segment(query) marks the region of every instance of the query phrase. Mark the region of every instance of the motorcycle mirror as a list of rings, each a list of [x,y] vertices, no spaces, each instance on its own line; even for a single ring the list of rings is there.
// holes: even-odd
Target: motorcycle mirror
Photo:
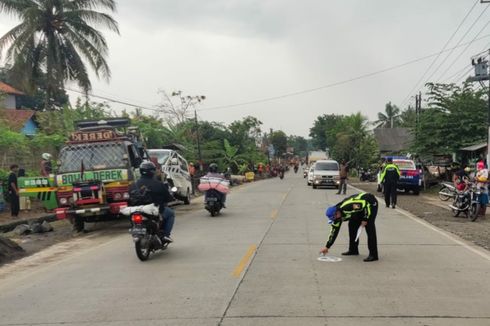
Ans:
[[[172,187],[171,190],[171,192],[176,193],[178,191],[177,187]]]

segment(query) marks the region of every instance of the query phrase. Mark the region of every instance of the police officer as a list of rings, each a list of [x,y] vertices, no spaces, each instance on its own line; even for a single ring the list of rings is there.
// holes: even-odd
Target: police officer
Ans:
[[[349,256],[354,255],[359,255],[358,247],[359,243],[356,239],[357,231],[361,225],[365,228],[367,233],[369,254],[364,260],[365,262],[378,261],[377,240],[375,224],[378,208],[378,202],[374,195],[367,193],[360,193],[348,197],[339,203],[328,208],[326,212],[331,228],[331,232],[325,247],[320,250],[320,253],[327,254],[330,248],[334,243],[338,235],[341,225],[343,221],[349,221],[349,250],[341,254]]]
[[[397,184],[400,177],[400,171],[397,165],[393,164],[393,160],[390,156],[387,160],[387,163],[383,170],[381,174],[380,182],[384,184],[384,191],[385,201],[386,207],[392,206],[393,209],[396,208],[397,200]]]
[[[132,188],[140,189],[146,187],[149,191],[153,204],[159,207],[160,214],[162,215],[163,219],[161,234],[161,238],[163,242],[174,242],[170,237],[175,218],[175,214],[173,210],[167,206],[168,203],[173,201],[174,199],[169,190],[167,185],[155,179],[156,170],[156,166],[151,162],[148,161],[141,163],[139,170],[140,170],[141,178],[132,185]]]

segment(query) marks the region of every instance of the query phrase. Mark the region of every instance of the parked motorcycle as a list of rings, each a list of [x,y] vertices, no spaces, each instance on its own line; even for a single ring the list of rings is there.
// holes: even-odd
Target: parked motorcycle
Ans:
[[[441,187],[438,194],[439,194],[439,198],[443,201],[447,201],[451,198],[453,198],[457,195],[457,191],[455,187],[452,183],[448,182],[442,182],[441,185]]]
[[[461,213],[465,214],[467,218],[474,222],[478,217],[480,210],[480,202],[481,190],[476,185],[472,185],[468,190],[464,191],[455,191],[454,199],[452,205],[449,205],[453,212],[453,216],[458,217]]]
[[[373,182],[377,180],[377,175],[370,170],[371,169],[365,170],[366,169],[361,169],[359,179],[360,177],[360,181],[363,182],[367,181],[369,182]]]

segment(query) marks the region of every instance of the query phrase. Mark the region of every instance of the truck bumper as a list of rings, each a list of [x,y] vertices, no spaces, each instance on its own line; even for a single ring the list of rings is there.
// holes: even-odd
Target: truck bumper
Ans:
[[[127,202],[118,202],[116,203],[112,203],[108,205],[104,206],[88,208],[58,208],[55,210],[57,219],[64,219],[71,215],[79,215],[77,216],[84,215],[90,216],[97,215],[110,214],[115,215],[119,214],[120,210],[128,206]]]

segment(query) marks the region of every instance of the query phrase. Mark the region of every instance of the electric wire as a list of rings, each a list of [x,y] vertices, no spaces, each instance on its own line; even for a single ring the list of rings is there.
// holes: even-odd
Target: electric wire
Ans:
[[[429,72],[435,64],[436,62],[455,36],[471,13],[476,6],[479,2],[479,0],[476,0],[472,7],[470,9],[466,14],[463,19],[449,38],[444,45],[441,50],[429,65],[418,81],[417,81],[413,87],[408,93],[404,100],[403,99],[402,104],[406,102],[413,92],[417,89],[419,85],[424,79]]]
[[[458,46],[462,41],[463,41],[483,15],[490,6],[490,4],[488,4],[482,11],[479,16],[475,19],[471,25],[466,31],[462,37],[461,37],[457,43]],[[453,50],[449,52],[443,60],[431,74],[427,79],[425,83],[424,84],[431,80],[434,76],[441,68],[451,56],[454,51],[454,48]],[[469,42],[466,44],[470,44],[473,42]]]
[[[300,95],[334,87],[370,77],[394,70],[416,63],[426,60],[438,55],[439,51],[425,56],[410,60],[400,64],[395,65],[382,69],[368,73],[344,80],[317,87],[275,96],[238,103],[231,104],[199,109],[196,109],[198,112],[216,110],[236,107],[272,101],[276,100]],[[140,109],[162,113],[161,110],[157,108],[151,108],[147,106],[143,106],[118,99],[110,97],[98,95],[91,92],[89,92],[88,96],[106,101]],[[85,92],[71,88],[66,88],[66,90],[83,95],[87,95]],[[475,42],[490,37],[489,33],[473,40]],[[442,52],[446,52],[456,48],[465,46],[470,42],[459,45],[455,47],[446,49]]]
[[[437,80],[438,83],[440,81],[451,68],[461,57],[468,49],[471,44],[471,43],[466,46],[444,71]],[[490,19],[480,30],[475,36],[472,41],[480,35],[486,28],[490,23]]]

